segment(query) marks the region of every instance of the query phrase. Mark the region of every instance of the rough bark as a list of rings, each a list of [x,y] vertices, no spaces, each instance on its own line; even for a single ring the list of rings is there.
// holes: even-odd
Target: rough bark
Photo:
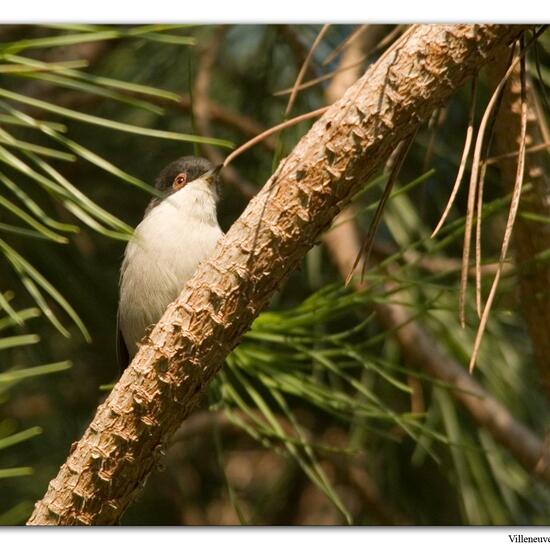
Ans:
[[[542,384],[547,395],[550,399],[550,263],[533,261],[537,254],[550,249],[550,225],[521,217],[521,212],[531,212],[548,218],[550,214],[550,180],[548,176],[548,150],[527,154],[525,168],[525,181],[532,184],[532,190],[523,195],[519,215],[514,228],[514,239],[516,262],[522,270],[519,276],[519,297],[533,346],[535,360],[540,370]],[[520,71],[519,64],[512,74],[504,92],[495,127],[495,154],[502,155],[517,151],[519,147],[521,116],[521,92]],[[543,143],[530,82],[528,84],[527,92],[528,108],[527,147]],[[501,159],[498,164],[504,189],[509,192],[514,188],[517,157]],[[509,55],[508,50],[502,50],[489,72],[491,83],[496,87],[506,71]]]
[[[280,166],[220,243],[210,260],[203,263],[145,340],[133,361],[104,403],[98,409],[94,419],[35,508],[28,524],[115,524],[154,468],[169,438],[197,403],[200,395],[277,288],[324,231],[345,202],[387,158],[391,151],[473,74],[491,59],[496,48],[515,39],[525,27],[504,25],[427,25],[412,27],[385,56],[369,68],[363,77],[314,125]]]

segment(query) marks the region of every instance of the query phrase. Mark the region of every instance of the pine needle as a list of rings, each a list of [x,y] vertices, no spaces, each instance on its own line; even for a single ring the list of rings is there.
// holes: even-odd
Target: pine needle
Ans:
[[[518,157],[518,151],[513,151],[508,153],[507,153],[492,157],[491,157],[486,160],[486,164],[489,165],[495,164],[499,162],[504,159],[513,158]],[[539,144],[526,148],[525,153],[529,154],[542,151],[550,148],[550,142],[547,142]]]
[[[550,104],[547,96],[546,89],[544,84],[544,80],[541,73],[541,65],[538,46],[538,42],[539,41],[535,40],[533,46],[535,65],[540,85],[542,98],[547,110],[550,112]]]
[[[332,61],[344,50],[364,32],[370,25],[364,24],[360,25],[335,47],[325,58],[322,62],[322,65],[327,65]]]
[[[485,306],[483,312],[476,336],[469,367],[471,373],[475,366],[481,343],[500,278],[510,242],[513,228],[519,205],[523,182],[526,154],[525,156],[527,133],[527,109],[526,86],[526,64],[524,55],[520,54],[521,106],[521,117],[520,140],[516,176],[509,213],[504,235],[498,266],[492,286]],[[523,54],[526,48],[522,48]]]
[[[481,164],[477,195],[476,216],[475,249],[475,293],[476,309],[478,318],[481,318],[482,310],[481,285],[481,236],[482,220],[483,198],[484,184],[487,165],[485,159]]]
[[[417,133],[417,128],[413,133],[399,144],[396,150],[391,171],[382,196],[378,204],[377,208],[370,225],[364,243],[359,252],[345,281],[345,287],[349,286],[359,262],[364,255],[364,258],[361,273],[361,282],[363,282],[365,272],[369,259],[375,235],[379,225],[384,208],[390,195],[411,145]]]
[[[472,232],[475,204],[475,202],[478,191],[482,165],[481,158],[483,147],[484,137],[486,133],[487,127],[491,128],[493,120],[491,117],[492,113],[510,76],[518,63],[523,60],[527,51],[545,29],[544,25],[535,33],[527,45],[521,49],[518,56],[515,60],[511,61],[505,74],[494,91],[488,103],[480,124],[475,145],[471,171],[470,184],[468,196],[466,220],[464,237],[460,287],[459,298],[459,318],[460,324],[464,329],[465,325],[465,308]]]
[[[314,52],[328,30],[330,26],[329,24],[325,24],[319,32],[316,38],[311,46],[305,59],[301,67],[291,92],[287,105],[284,116],[287,117],[291,111],[298,93],[298,89],[305,75]]]
[[[336,69],[325,74],[305,82],[296,88],[298,91],[302,91],[332,78],[337,74],[350,70],[365,62],[367,55],[363,55],[359,60],[352,63]],[[282,96],[290,94],[294,88],[284,88],[286,89],[279,90],[273,93],[273,97]]]
[[[427,171],[433,155],[433,151],[438,131],[443,124],[447,116],[448,112],[448,108],[438,108],[434,110],[428,125],[428,129],[431,130],[422,167],[423,172]]]
[[[373,55],[381,50],[391,43],[403,32],[405,25],[399,25],[385,36],[376,46],[354,63],[336,69],[318,77],[305,82],[296,88],[299,92],[303,90],[330,79],[337,74],[351,69],[363,63]],[[292,92],[293,88],[287,88],[273,93],[274,96],[279,96],[286,95]]]
[[[468,126],[461,159],[456,179],[452,191],[442,215],[438,223],[431,236],[432,239],[436,236],[444,224],[447,217],[454,203],[461,184],[467,163],[473,139],[475,107],[477,92],[477,76],[472,79],[471,100],[468,118]]]
[[[489,155],[494,135],[495,124],[499,113],[503,96],[502,91],[498,96],[496,104],[494,108],[488,125],[487,136],[485,151],[480,167],[477,197],[476,226],[475,255],[475,289],[476,309],[479,319],[481,316],[483,307],[481,293],[481,235],[484,185],[487,168],[487,159]],[[514,54],[514,49],[511,50],[510,63],[512,62]]]
[[[459,317],[460,325],[465,328],[465,309],[471,241],[476,196],[478,191],[478,184],[480,176],[481,164],[481,157],[485,133],[493,110],[502,91],[518,59],[514,62],[510,63],[507,71],[499,83],[492,95],[486,108],[481,121],[476,139],[472,164],[468,196],[464,238],[460,289],[459,298]]]

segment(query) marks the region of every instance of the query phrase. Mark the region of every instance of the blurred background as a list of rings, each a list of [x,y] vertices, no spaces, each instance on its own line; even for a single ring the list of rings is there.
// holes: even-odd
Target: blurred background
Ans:
[[[346,288],[327,241],[313,248],[229,358],[198,410],[183,424],[163,462],[123,518],[122,525],[306,524],[410,525],[549,524],[550,494],[548,483],[534,475],[454,398],[452,384],[422,369],[376,308],[394,305],[431,337],[446,359],[467,368],[478,324],[473,279],[466,295],[466,329],[459,328],[458,303],[467,185],[464,181],[442,231],[430,240],[447,202],[460,165],[470,112],[476,129],[499,77],[497,63],[480,74],[474,102],[469,82],[419,130],[384,212],[363,286]],[[181,155],[198,154],[219,162],[234,148],[282,121],[331,103],[406,30],[406,25],[272,25],[192,26],[0,25],[0,252],[0,524],[23,524],[117,377],[115,333],[119,269],[125,245],[150,198],[150,187],[161,168]],[[533,132],[528,146],[540,145],[526,174],[516,251],[521,235],[538,235],[536,254],[527,259],[511,254],[503,272],[473,375],[519,421],[543,441],[549,429],[549,385],[545,391],[544,348],[550,340],[548,278],[550,199],[536,204],[538,188],[548,199],[547,96],[550,85],[550,34],[546,31],[527,55]],[[225,171],[219,222],[225,231],[313,122],[305,121],[273,135],[240,156]],[[482,236],[482,295],[486,297],[495,274],[510,202],[505,173],[515,173],[515,161],[505,170],[497,161],[486,163]],[[351,212],[359,238],[364,239],[389,174],[383,170],[354,198]],[[499,138],[514,127],[493,122],[484,160],[509,151]],[[539,280],[547,285],[525,292],[521,284]],[[539,305],[529,309],[529,294]]]

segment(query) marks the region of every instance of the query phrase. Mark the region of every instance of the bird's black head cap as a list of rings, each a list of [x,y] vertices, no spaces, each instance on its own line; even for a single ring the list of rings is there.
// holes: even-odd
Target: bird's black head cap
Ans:
[[[174,191],[172,186],[175,179],[179,174],[186,174],[188,182],[195,180],[209,171],[214,169],[215,167],[210,161],[202,157],[188,156],[184,156],[167,165],[160,173],[155,182],[155,187],[160,191],[170,193]]]
[[[219,178],[218,174],[221,166],[215,167],[215,165],[205,158],[192,156],[184,156],[168,164],[160,173],[155,181],[155,187],[166,198],[174,193],[188,183],[199,178],[209,172],[213,172],[211,181],[213,182],[218,196],[220,191]],[[162,202],[163,198],[159,197],[155,197],[151,199],[145,211],[145,215]],[[182,181],[180,186],[176,180],[179,176]]]

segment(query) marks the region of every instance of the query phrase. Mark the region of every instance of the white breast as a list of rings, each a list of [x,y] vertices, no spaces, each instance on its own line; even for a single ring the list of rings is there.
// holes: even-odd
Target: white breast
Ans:
[[[217,242],[223,234],[217,222],[215,196],[207,187],[191,182],[188,186],[166,199],[152,210],[139,225],[127,247],[123,264],[120,288],[119,324],[131,358],[135,355],[139,342],[144,335],[148,326],[155,324],[168,306],[180,293],[185,283],[194,273],[199,263],[211,254]]]

